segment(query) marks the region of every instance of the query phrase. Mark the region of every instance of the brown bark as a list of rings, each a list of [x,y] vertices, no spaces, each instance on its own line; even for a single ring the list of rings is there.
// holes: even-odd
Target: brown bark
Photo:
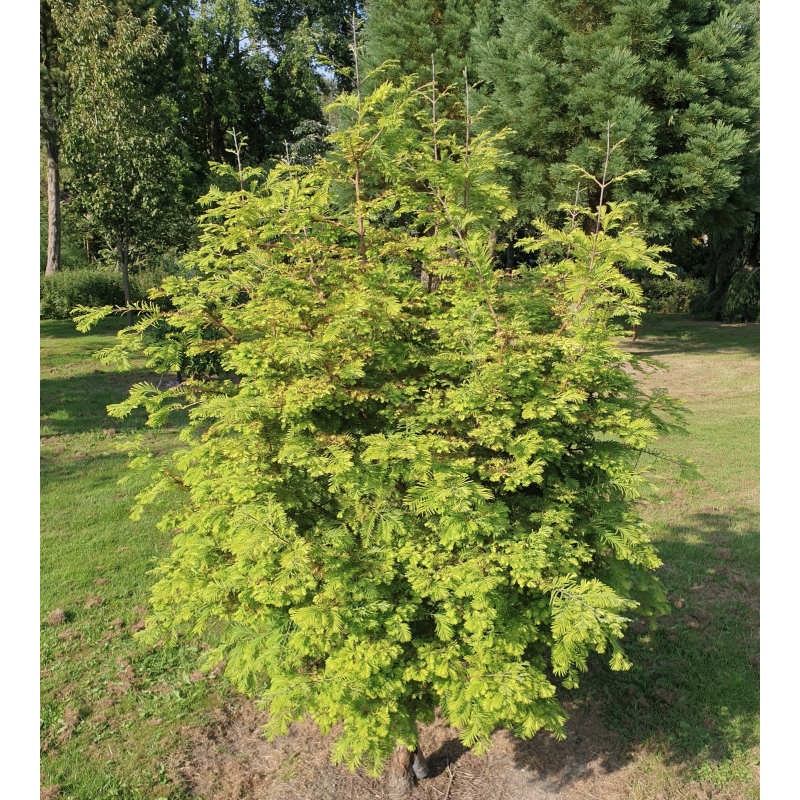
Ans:
[[[355,190],[355,207],[358,227],[359,247],[359,252],[362,263],[366,263],[366,246],[365,225],[361,199],[360,186],[360,171],[359,162],[356,161],[353,181]]]
[[[58,145],[53,136],[48,136],[46,143],[47,155],[47,176],[48,220],[47,255],[45,275],[51,275],[60,269],[61,230],[59,160]]]
[[[387,784],[388,796],[393,800],[405,797],[411,792],[414,786],[414,774],[412,770],[413,756],[412,752],[405,747],[397,747],[393,753],[388,766]]]
[[[393,753],[388,766],[387,783],[388,796],[392,800],[405,797],[412,791],[416,781],[429,777],[429,765],[419,749],[412,751],[404,747],[397,747]]]
[[[40,4],[40,53],[42,70],[40,84],[40,135],[46,150],[47,168],[48,228],[48,239],[45,275],[52,275],[60,269],[61,230],[59,158],[59,130],[57,108],[60,103],[66,101],[66,89],[64,85],[62,56],[59,44],[59,33],[56,26],[51,2],[43,0]]]
[[[514,248],[514,236],[510,234],[508,244],[505,251],[505,269],[509,271],[513,269],[515,265]]]

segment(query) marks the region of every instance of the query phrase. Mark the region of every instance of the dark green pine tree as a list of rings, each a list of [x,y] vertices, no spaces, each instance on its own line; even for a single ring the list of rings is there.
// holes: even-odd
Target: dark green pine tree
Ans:
[[[464,66],[470,68],[469,49],[472,30],[476,16],[493,5],[485,0],[434,0],[412,0],[402,3],[385,0],[373,0],[366,5],[366,23],[364,29],[364,65],[368,71],[388,61],[396,61],[395,66],[381,73],[381,77],[396,77],[416,73],[424,80],[430,75],[432,57],[435,61],[438,84],[443,87],[453,84],[462,86]]]
[[[758,209],[758,78],[757,5],[747,0],[622,0],[616,3],[503,0],[492,14],[478,15],[472,37],[472,59],[485,96],[484,124],[492,128],[513,128],[511,180],[524,217],[555,211],[560,203],[575,199],[576,183],[568,164],[577,162],[597,173],[604,154],[599,143],[608,120],[612,123],[613,139],[626,141],[612,156],[612,172],[643,170],[617,192],[617,198],[634,200],[651,235],[675,249],[677,263],[703,272],[709,277],[712,303],[721,301],[739,255],[752,244]],[[751,231],[749,241],[740,232]]]

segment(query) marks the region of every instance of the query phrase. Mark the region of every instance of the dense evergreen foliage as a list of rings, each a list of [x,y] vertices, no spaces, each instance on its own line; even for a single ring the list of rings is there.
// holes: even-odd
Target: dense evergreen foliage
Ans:
[[[509,125],[517,132],[510,144],[515,157],[513,174],[519,197],[528,199],[534,213],[548,212],[575,193],[568,163],[580,163],[596,170],[604,155],[594,144],[610,119],[615,138],[626,140],[613,159],[614,170],[644,170],[616,193],[617,198],[634,199],[651,238],[669,244],[683,268],[701,268],[710,278],[709,290],[723,294],[735,269],[737,254],[743,247],[738,231],[758,223],[758,75],[757,10],[756,3],[672,0],[601,3],[504,0],[489,24],[477,29],[473,44],[478,74],[486,82],[486,121],[493,127]]]
[[[440,87],[461,84],[464,67],[470,72],[470,44],[476,17],[489,11],[494,4],[483,0],[465,0],[458,2],[443,0],[410,0],[401,4],[388,0],[372,0],[366,4],[366,22],[364,28],[364,63],[367,69],[374,69],[385,64],[389,65],[385,71],[391,77],[400,77],[415,73],[426,75],[430,72],[432,58],[435,63]]]
[[[605,200],[623,178],[575,176],[599,190],[598,207],[566,206],[564,227],[535,222],[536,233],[518,246],[538,256],[538,266],[499,272],[493,263],[496,232],[515,212],[499,177],[503,138],[485,132],[463,140],[458,125],[432,117],[433,86],[416,92],[408,81],[382,84],[369,95],[341,94],[331,110],[348,123],[330,139],[331,152],[311,165],[280,164],[268,173],[219,167],[242,187],[206,196],[200,247],[186,259],[190,272],[163,283],[173,311],[145,302],[107,361],[142,349],[157,370],[175,370],[184,353],[218,357],[222,376],[190,379],[165,391],[144,382],[110,412],[121,417],[142,405],[155,426],[182,408],[189,416],[178,453],[137,459],[153,480],[139,501],[170,500],[160,526],[174,536],[172,555],[159,567],[147,637],[201,636],[211,645],[207,664],[226,659],[226,676],[267,705],[273,733],[309,713],[326,732],[341,722],[333,758],[379,771],[396,746],[417,747],[417,724],[440,708],[468,745],[482,748],[497,725],[529,738],[542,728],[561,734],[564,718],[556,690],[576,685],[593,652],[604,653],[614,670],[629,666],[620,643],[631,616],[654,612],[664,600],[652,570],[660,564],[633,506],[643,487],[640,460],[672,413],[667,399],[638,389],[631,368],[636,359],[618,346],[619,333],[639,320],[643,293],[626,272],[664,273],[658,249],[646,243],[626,203]],[[113,310],[109,307],[80,312],[82,329]],[[167,324],[166,339],[148,333]]]
[[[605,157],[600,142],[607,120],[612,122],[615,140],[625,139],[625,145],[613,154],[612,169],[619,173],[637,168],[641,173],[615,190],[615,198],[635,201],[650,240],[670,245],[676,263],[691,274],[703,274],[708,282],[708,308],[720,313],[732,275],[741,269],[758,267],[758,6],[749,0],[622,0],[615,2],[502,0],[498,3],[468,2],[394,3],[375,0],[367,6],[366,52],[379,58],[399,58],[397,70],[429,75],[432,55],[449,82],[466,66],[476,90],[473,107],[483,106],[482,125],[491,131],[509,127],[511,191],[525,218],[542,214],[553,220],[561,203],[574,201],[576,185],[569,165],[577,162],[596,172]],[[597,191],[584,200],[593,205]],[[518,236],[516,223],[508,234]]]

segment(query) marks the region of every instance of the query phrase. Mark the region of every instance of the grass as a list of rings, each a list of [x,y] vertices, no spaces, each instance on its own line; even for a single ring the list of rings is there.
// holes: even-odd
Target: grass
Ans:
[[[124,398],[131,383],[147,375],[141,367],[125,374],[114,374],[92,360],[89,355],[112,342],[115,327],[109,323],[92,336],[80,337],[69,322],[48,321],[41,324],[41,402],[42,424],[41,465],[41,697],[42,786],[61,786],[60,798],[80,800],[180,797],[168,774],[168,755],[178,749],[181,725],[199,721],[210,704],[218,702],[214,682],[198,678],[196,671],[197,652],[191,648],[144,648],[133,639],[145,610],[151,580],[148,571],[169,545],[168,537],[154,529],[155,512],[136,524],[127,518],[138,485],[117,484],[126,471],[127,456],[119,450],[144,428],[140,416],[121,422],[107,418],[104,405]],[[151,446],[169,447],[175,433],[149,434]],[[50,625],[44,620],[56,609],[64,610],[66,623]]]
[[[644,798],[666,791],[669,797],[683,797],[675,787],[665,789],[664,783],[698,781],[729,792],[736,798],[758,797],[759,627],[759,529],[758,506],[759,456],[759,329],[757,325],[723,325],[707,322],[691,322],[679,317],[659,317],[645,325],[633,350],[657,359],[665,369],[642,377],[649,387],[663,386],[684,403],[688,413],[686,435],[668,437],[660,446],[666,456],[686,455],[695,462],[702,476],[695,481],[663,480],[645,510],[664,564],[660,572],[673,608],[654,632],[642,631],[630,638],[628,650],[635,666],[630,672],[593,674],[585,691],[601,700],[609,727],[623,735],[632,751],[644,752],[659,765],[636,796]]]
[[[198,678],[194,648],[145,648],[134,638],[147,604],[150,568],[169,547],[169,537],[155,530],[155,511],[136,524],[126,516],[138,487],[135,483],[119,484],[127,458],[119,449],[144,431],[150,446],[171,447],[176,433],[147,433],[140,416],[122,422],[106,417],[105,404],[123,399],[130,385],[147,375],[141,363],[125,374],[113,373],[92,360],[90,354],[111,343],[116,325],[107,323],[91,336],[79,336],[68,322],[42,322],[41,571],[41,786],[59,786],[61,800],[153,800],[188,796],[172,779],[171,759],[181,751],[183,726],[201,726],[210,709],[220,707],[228,692],[215,678]],[[664,478],[646,508],[664,563],[661,573],[673,608],[655,632],[638,627],[629,637],[628,650],[635,667],[625,674],[593,669],[575,701],[600,709],[608,727],[623,738],[632,798],[715,796],[747,800],[757,797],[759,677],[758,654],[758,326],[729,326],[661,316],[644,324],[633,348],[659,360],[667,369],[641,377],[647,385],[667,387],[688,408],[687,435],[670,437],[661,444],[665,454],[692,457],[704,477],[689,483]],[[64,624],[47,624],[52,610],[64,610]]]

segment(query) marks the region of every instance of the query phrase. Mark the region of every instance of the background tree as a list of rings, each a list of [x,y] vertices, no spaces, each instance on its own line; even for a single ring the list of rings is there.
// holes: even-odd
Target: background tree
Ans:
[[[62,119],[66,104],[66,85],[64,67],[59,46],[59,36],[49,0],[40,0],[40,132],[46,160],[47,212],[47,248],[45,274],[50,275],[59,269],[61,250],[61,221],[60,138]]]
[[[571,207],[563,230],[539,224],[539,236],[520,245],[540,253],[539,266],[506,273],[494,268],[491,232],[514,212],[498,176],[500,140],[488,133],[462,138],[463,126],[434,123],[429,91],[414,92],[408,81],[338,98],[334,110],[346,124],[331,139],[332,151],[309,166],[278,165],[264,181],[255,169],[243,169],[236,191],[209,194],[200,247],[189,259],[193,272],[163,283],[175,311],[144,303],[138,326],[123,333],[111,360],[144,348],[154,368],[172,370],[182,354],[216,354],[223,378],[199,377],[165,391],[140,383],[111,413],[122,416],[141,404],[155,426],[183,407],[190,418],[181,452],[139,462],[153,474],[142,503],[168,491],[171,506],[160,525],[176,537],[153,590],[148,636],[204,635],[213,646],[207,663],[225,658],[227,677],[267,704],[273,734],[309,713],[326,732],[342,723],[332,757],[377,772],[394,752],[395,790],[408,789],[418,721],[430,720],[438,706],[469,746],[484,747],[498,725],[527,738],[543,728],[560,734],[564,719],[556,687],[575,686],[592,652],[607,653],[615,670],[628,666],[620,645],[630,615],[659,608],[661,592],[651,571],[659,562],[632,504],[642,488],[639,458],[664,428],[665,398],[641,392],[627,366],[635,358],[617,346],[622,322],[635,323],[641,312],[642,291],[619,268],[663,272],[658,250],[642,240],[625,203],[605,204],[605,192],[618,181],[602,173],[598,208]],[[154,343],[146,331],[165,322],[173,331]],[[113,309],[85,312],[83,328]]]
[[[450,85],[463,86],[463,69],[467,67],[470,80],[476,79],[472,70],[470,43],[477,16],[488,11],[493,4],[483,0],[437,0],[433,2],[422,0],[398,3],[387,0],[372,0],[366,4],[366,21],[364,27],[364,51],[363,66],[367,71],[386,64],[381,74],[396,79],[412,74],[426,77],[430,75],[432,58],[436,66],[437,79],[440,89]]]
[[[349,70],[352,65],[352,56],[350,48],[351,20],[354,14],[358,15],[362,5],[354,0],[308,0],[304,2],[273,3],[262,0],[255,0],[256,14],[260,35],[270,50],[279,54],[293,33],[305,24],[311,32],[313,40],[313,59],[330,67],[338,89],[348,91],[353,87]]]
[[[344,34],[345,16],[353,2],[265,3],[252,0],[110,0],[103,4],[103,26],[136,19],[143,28],[160,34],[135,66],[118,47],[123,66],[115,67],[113,49],[106,48],[105,64],[127,88],[117,92],[116,118],[128,117],[128,129],[115,126],[120,137],[127,136],[135,119],[140,129],[157,129],[173,143],[152,141],[153,158],[156,151],[169,151],[172,167],[179,167],[180,179],[166,178],[162,188],[172,181],[176,192],[166,225],[159,225],[158,239],[178,250],[185,246],[187,227],[192,223],[188,203],[208,190],[209,160],[229,160],[227,131],[235,129],[249,141],[243,157],[251,163],[261,163],[287,156],[307,160],[319,152],[326,130],[322,106],[328,96],[348,81],[349,52]],[[86,195],[98,178],[95,161],[79,148],[72,147],[73,159],[66,158],[61,140],[68,99],[81,81],[80,93],[87,94],[87,71],[71,67],[69,80],[63,66],[65,47],[70,51],[70,61],[91,62],[101,44],[86,30],[79,33],[69,17],[83,14],[78,0],[41,0],[42,137],[49,188],[49,229],[42,232],[48,242],[47,271],[53,272],[59,250],[59,169],[66,167],[67,214],[70,263],[95,260],[108,236],[88,208]],[[103,147],[101,160],[109,170],[117,157],[128,158],[120,147]],[[148,122],[141,116],[145,97],[148,103],[163,106],[160,122],[152,113]],[[68,23],[67,33],[58,29],[51,4]],[[88,120],[99,130],[100,117],[92,113]],[[120,179],[127,166],[120,162],[116,166]],[[133,103],[129,111],[123,109],[125,102]],[[132,230],[140,221],[131,219]]]
[[[126,298],[130,296],[129,271],[132,247],[156,248],[178,242],[187,235],[187,201],[182,182],[185,171],[185,153],[175,134],[177,109],[171,100],[152,91],[149,77],[158,71],[159,57],[166,49],[166,38],[151,15],[144,22],[128,10],[116,17],[109,6],[100,0],[81,0],[75,5],[54,1],[52,7],[63,36],[64,60],[71,101],[63,129],[64,151],[72,168],[76,202],[89,217],[93,229],[104,237],[108,245],[116,250]]]
[[[635,201],[652,241],[670,245],[681,268],[708,279],[708,308],[719,313],[734,271],[757,263],[758,213],[758,5],[748,0],[623,0],[617,3],[587,3],[582,0],[504,0],[498,3],[393,3],[376,0],[368,5],[364,47],[369,64],[391,57],[398,60],[397,71],[429,75],[432,52],[445,82],[453,82],[466,64],[476,90],[472,105],[483,110],[479,124],[490,130],[510,129],[511,161],[507,173],[523,219],[545,214],[555,222],[560,204],[575,201],[576,182],[569,165],[577,162],[598,173],[604,158],[603,140],[606,122],[611,119],[615,140],[626,139],[613,155],[611,169],[616,173],[639,169],[641,173],[615,190],[616,198]],[[591,205],[597,202],[597,189],[586,188],[594,194],[584,199]],[[511,241],[525,231],[507,231]]]
[[[194,70],[196,105],[192,110],[205,161],[221,161],[225,159],[226,131],[235,128],[247,136],[256,157],[263,156],[265,143],[265,112],[267,89],[268,57],[259,50],[254,32],[253,4],[248,0],[204,0],[189,4],[191,9],[188,45],[191,49],[191,63]]]
[[[652,237],[671,246],[683,268],[703,270],[710,279],[711,305],[717,307],[737,260],[731,249],[744,249],[738,232],[758,224],[758,87],[757,6],[750,2],[662,0],[657,3],[629,0],[613,4],[504,0],[491,17],[483,16],[473,33],[472,46],[478,73],[485,81],[485,122],[492,127],[512,126],[514,192],[528,213],[549,213],[575,195],[575,184],[568,164],[581,162],[597,172],[604,154],[596,145],[609,118],[616,138],[625,140],[625,146],[615,152],[611,167],[618,172],[637,168],[643,172],[617,190],[617,197],[634,200]]]
[[[205,159],[219,162],[225,158],[225,131],[235,128],[248,138],[248,158],[253,164],[284,155],[286,145],[303,136],[296,129],[323,122],[322,107],[327,94],[336,88],[337,76],[319,68],[323,62],[333,64],[345,71],[349,63],[344,26],[346,14],[356,5],[352,2],[267,3],[256,0],[203,0],[191,4],[189,39],[195,65],[199,65],[198,106],[193,113],[205,140]]]

